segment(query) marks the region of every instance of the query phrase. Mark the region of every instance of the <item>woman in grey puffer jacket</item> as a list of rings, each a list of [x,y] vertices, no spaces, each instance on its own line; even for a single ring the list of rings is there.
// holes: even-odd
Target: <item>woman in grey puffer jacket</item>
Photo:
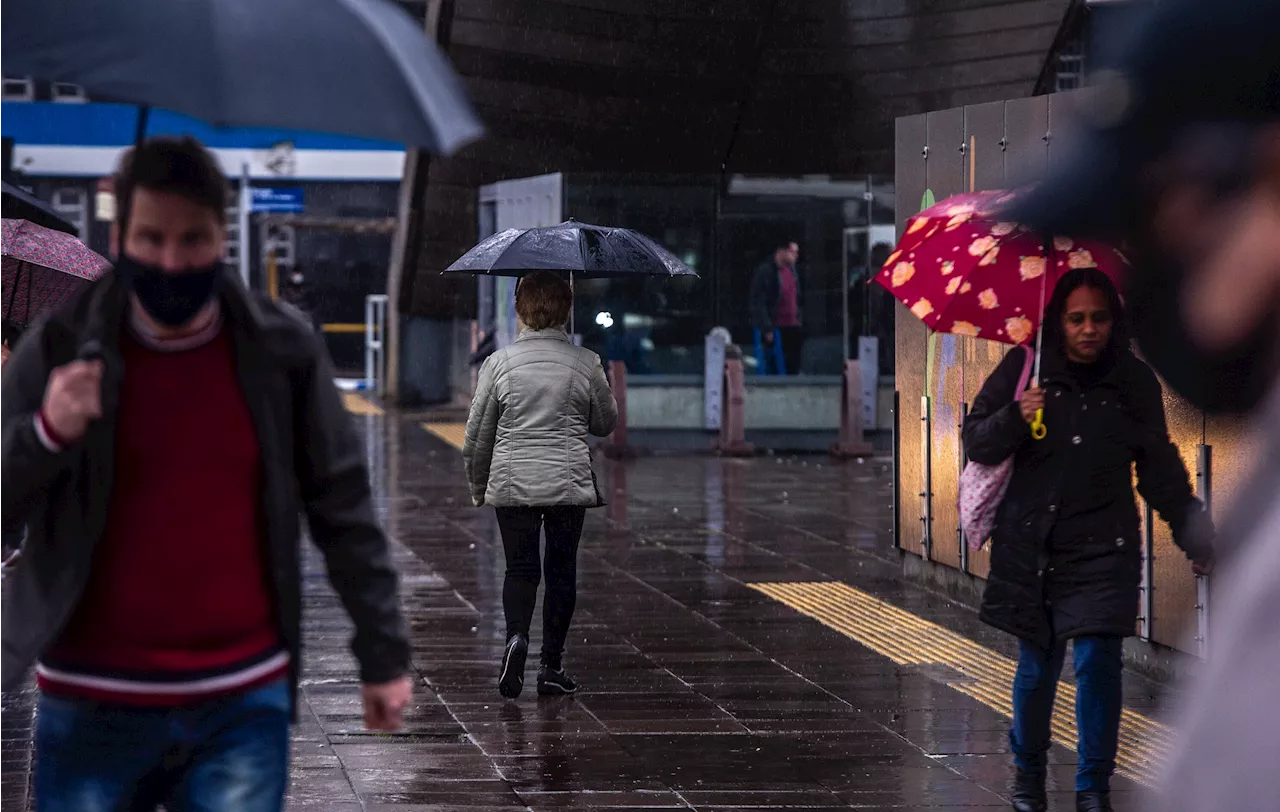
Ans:
[[[537,687],[541,695],[572,694],[578,686],[563,670],[561,659],[576,601],[576,555],[587,508],[604,505],[592,471],[588,435],[608,436],[617,422],[617,407],[598,355],[572,344],[565,330],[573,302],[570,284],[553,272],[539,271],[522,278],[516,288],[516,308],[521,330],[517,341],[490,356],[482,366],[466,429],[463,455],[474,504],[495,507],[507,563],[503,594],[507,636],[499,680],[501,696],[517,698],[523,687],[529,633],[542,567],[538,556],[542,527],[546,529],[544,631]]]

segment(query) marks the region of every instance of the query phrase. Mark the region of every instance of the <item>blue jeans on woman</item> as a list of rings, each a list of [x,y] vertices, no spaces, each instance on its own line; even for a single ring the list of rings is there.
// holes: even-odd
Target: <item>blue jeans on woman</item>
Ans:
[[[290,698],[288,682],[282,679],[248,691],[176,709],[151,709],[41,696],[36,718],[34,787],[37,812],[105,812],[153,810],[162,803],[169,812],[280,812],[288,779]]]
[[[1077,792],[1108,791],[1118,746],[1118,731],[1122,708],[1122,638],[1111,636],[1085,636],[1074,639],[1073,648],[1077,687],[1076,715],[1078,735],[1078,760],[1076,787]],[[1047,767],[1046,757],[1051,741],[1051,720],[1057,687],[1065,657],[1066,640],[1057,643],[1048,651],[1020,641],[1020,657],[1013,685],[1013,722],[1010,732],[1010,743],[1018,769],[1029,772],[1043,772]]]

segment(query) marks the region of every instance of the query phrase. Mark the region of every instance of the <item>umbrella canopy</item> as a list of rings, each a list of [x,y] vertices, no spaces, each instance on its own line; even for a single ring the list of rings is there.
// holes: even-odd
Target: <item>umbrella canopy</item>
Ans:
[[[3,182],[3,218],[29,221],[41,226],[70,234],[76,234],[75,226],[60,216],[44,201],[7,182]]]
[[[222,126],[275,127],[349,134],[413,145],[448,154],[483,132],[445,56],[408,15],[387,0],[127,0],[84,3],[67,0],[9,0],[5,3],[1,58],[4,76],[27,76],[79,85],[96,98],[175,110]]]
[[[500,276],[520,276],[538,270],[565,271],[581,278],[629,276],[697,276],[693,270],[652,239],[628,229],[603,227],[570,220],[554,226],[528,229],[510,229],[491,236],[477,245],[446,269],[446,273],[486,274]]]
[[[978,192],[951,197],[909,219],[906,232],[875,279],[935,331],[984,338],[1011,344],[1030,344],[1038,333],[1047,293],[1068,270],[1095,266],[1118,284],[1129,264],[1121,253],[1105,243],[1056,237],[1048,241],[1031,229],[999,219],[998,212],[1025,192]]]
[[[102,276],[111,265],[107,260],[87,247],[74,236],[46,228],[24,220],[4,219],[0,231],[3,241],[3,258],[0,264],[1,303],[6,331],[24,329],[35,318],[61,306]]]

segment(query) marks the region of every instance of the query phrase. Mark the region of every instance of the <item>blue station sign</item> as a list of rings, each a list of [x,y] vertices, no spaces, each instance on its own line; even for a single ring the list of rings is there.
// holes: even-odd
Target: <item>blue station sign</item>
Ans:
[[[252,211],[256,213],[262,212],[271,213],[302,213],[304,209],[303,187],[274,187],[251,187]]]

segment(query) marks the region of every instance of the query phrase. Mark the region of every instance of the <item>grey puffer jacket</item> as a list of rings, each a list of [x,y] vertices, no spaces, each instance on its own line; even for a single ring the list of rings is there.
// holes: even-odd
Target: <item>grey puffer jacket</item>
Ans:
[[[617,406],[598,355],[572,344],[562,329],[523,332],[514,344],[491,355],[482,366],[467,425],[463,454],[474,504],[500,507],[603,506],[592,469],[588,435],[608,436],[617,422]]]

